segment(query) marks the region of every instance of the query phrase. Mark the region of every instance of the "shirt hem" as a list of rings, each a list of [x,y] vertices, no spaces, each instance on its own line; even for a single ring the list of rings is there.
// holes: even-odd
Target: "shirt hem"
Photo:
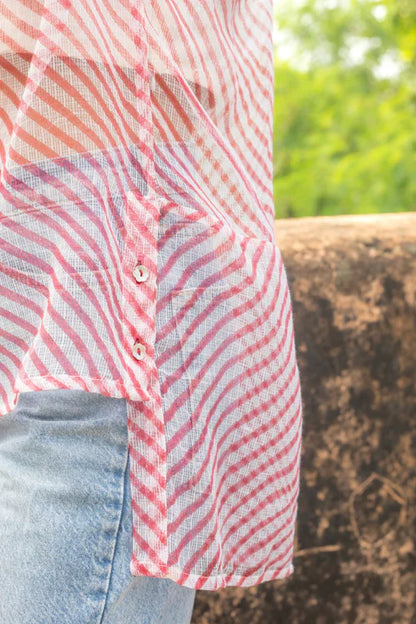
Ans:
[[[231,586],[248,587],[257,585],[264,582],[287,578],[294,573],[294,565],[292,560],[286,566],[275,569],[268,569],[258,574],[248,574],[226,573],[210,576],[206,576],[186,573],[181,569],[174,567],[169,567],[165,573],[156,572],[154,568],[154,562],[143,562],[139,563],[132,561],[130,567],[131,574],[135,576],[149,576],[161,578],[168,578],[182,586],[192,589],[213,591]]]
[[[77,389],[89,392],[101,394],[105,396],[116,398],[121,398],[133,401],[148,401],[150,397],[146,389],[134,386],[133,384],[127,384],[122,380],[114,380],[103,378],[94,378],[86,376],[80,376],[61,374],[63,375],[51,375],[31,377],[24,377],[20,376],[17,380],[12,390],[2,400],[0,397],[0,417],[10,412],[16,407],[19,393],[24,392],[58,389]]]

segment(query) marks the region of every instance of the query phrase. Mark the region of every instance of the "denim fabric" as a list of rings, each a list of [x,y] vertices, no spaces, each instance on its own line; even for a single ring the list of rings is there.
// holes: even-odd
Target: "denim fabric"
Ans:
[[[190,624],[196,590],[182,586],[170,579],[132,576],[129,567],[132,544],[132,515],[130,491],[126,400],[80,390],[57,389],[21,393],[14,410],[0,418],[0,623],[8,624]]]

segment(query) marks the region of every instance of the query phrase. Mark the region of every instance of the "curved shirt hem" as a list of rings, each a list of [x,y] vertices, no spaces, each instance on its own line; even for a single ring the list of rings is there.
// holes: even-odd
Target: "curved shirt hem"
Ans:
[[[275,569],[269,568],[259,574],[241,574],[225,573],[216,575],[208,576],[188,574],[176,567],[169,567],[166,573],[157,573],[154,569],[154,562],[143,562],[139,563],[132,561],[130,565],[130,571],[132,575],[139,576],[149,576],[161,578],[168,578],[181,585],[190,589],[207,590],[211,591],[232,586],[247,587],[254,586],[264,582],[286,578],[290,576],[294,573],[294,568],[293,559],[283,567]],[[152,571],[148,570],[148,565]]]
[[[16,407],[19,393],[22,392],[58,389],[77,389],[102,394],[109,397],[118,398],[122,398],[134,401],[146,401],[150,399],[147,391],[136,387],[132,384],[127,384],[122,380],[114,380],[103,378],[94,378],[86,376],[75,376],[62,374],[64,375],[51,375],[32,377],[27,378],[23,377],[19,377],[12,390],[4,397],[0,397],[0,417],[10,412]]]

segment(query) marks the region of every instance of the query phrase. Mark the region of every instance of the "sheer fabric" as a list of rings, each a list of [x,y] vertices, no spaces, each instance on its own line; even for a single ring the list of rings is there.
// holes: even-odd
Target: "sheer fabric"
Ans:
[[[267,0],[0,0],[0,59],[1,85],[0,149],[0,417],[14,408],[19,393],[54,388],[79,389],[127,399],[133,522],[131,569],[133,575],[166,576],[190,588],[213,590],[230,585],[246,586],[291,575],[299,482],[302,418],[302,399],[293,328],[291,299],[284,264],[274,237],[273,168],[273,1]]]

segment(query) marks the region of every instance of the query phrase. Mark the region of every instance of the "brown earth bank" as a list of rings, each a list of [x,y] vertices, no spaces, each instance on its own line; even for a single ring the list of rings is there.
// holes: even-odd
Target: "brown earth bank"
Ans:
[[[287,579],[267,582],[248,588],[229,587],[218,591],[198,590],[191,624],[416,624],[416,217],[416,212],[390,214],[305,218],[275,221],[276,239],[283,257],[291,291],[296,343],[301,380],[304,410],[301,474],[293,574]]]

